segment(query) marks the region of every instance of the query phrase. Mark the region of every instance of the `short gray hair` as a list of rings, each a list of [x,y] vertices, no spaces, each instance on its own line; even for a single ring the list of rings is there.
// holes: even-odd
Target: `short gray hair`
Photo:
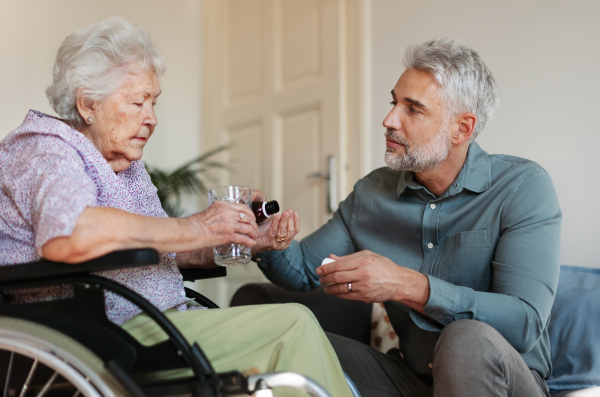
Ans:
[[[474,50],[459,44],[453,38],[443,38],[438,40],[432,40],[420,45],[414,45],[407,48],[404,55],[404,63],[407,68],[425,71],[431,73],[442,89],[443,100],[449,117],[466,112],[473,112],[477,117],[477,122],[471,140],[474,140],[492,117],[500,102],[499,94],[495,80],[489,70]]]
[[[112,17],[106,20],[86,26],[68,35],[59,48],[53,70],[53,83],[45,91],[51,105],[58,115],[75,126],[83,125],[84,121],[78,111],[76,103],[77,90],[89,101],[103,101],[123,83],[125,75],[129,72],[137,73],[154,68],[159,77],[164,74],[166,67],[163,59],[157,52],[148,33],[121,17]]]

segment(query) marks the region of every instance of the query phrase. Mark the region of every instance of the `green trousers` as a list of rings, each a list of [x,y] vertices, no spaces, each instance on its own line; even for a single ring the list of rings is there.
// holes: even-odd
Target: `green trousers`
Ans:
[[[324,387],[334,397],[352,396],[336,354],[326,336],[311,311],[299,304],[289,303],[284,304],[234,307],[222,309],[194,310],[179,312],[173,308],[164,313],[191,343],[198,342],[216,370],[220,372],[235,370],[247,373],[257,372],[294,371],[312,378]],[[145,314],[139,314],[121,326],[144,345],[151,345],[167,339],[167,335]],[[294,396],[307,395],[298,391],[287,388],[274,389],[275,396]],[[167,376],[171,377],[189,375],[180,371]]]

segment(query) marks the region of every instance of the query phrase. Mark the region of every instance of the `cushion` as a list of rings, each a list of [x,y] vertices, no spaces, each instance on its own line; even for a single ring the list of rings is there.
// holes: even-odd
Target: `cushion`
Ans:
[[[587,388],[600,385],[600,269],[596,269],[567,266],[561,266],[559,281],[556,298],[552,309],[550,326],[549,330],[553,371],[547,383],[550,390],[554,391]]]
[[[596,397],[600,396],[600,387],[589,388],[576,390],[567,390],[556,392],[551,393],[551,397]]]

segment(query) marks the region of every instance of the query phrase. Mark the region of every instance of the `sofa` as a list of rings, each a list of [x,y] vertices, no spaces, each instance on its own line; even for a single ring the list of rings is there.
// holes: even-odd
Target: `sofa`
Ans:
[[[594,269],[570,266],[561,266],[558,289],[552,311],[549,330],[552,350],[553,373],[547,381],[552,397],[587,397],[600,396],[600,269]],[[351,338],[366,344],[370,343],[372,305],[362,302],[339,299],[324,293],[323,287],[307,292],[290,292],[269,283],[244,284],[234,295],[229,306],[237,306],[257,304],[294,302],[304,304],[313,312],[324,330],[330,332]]]

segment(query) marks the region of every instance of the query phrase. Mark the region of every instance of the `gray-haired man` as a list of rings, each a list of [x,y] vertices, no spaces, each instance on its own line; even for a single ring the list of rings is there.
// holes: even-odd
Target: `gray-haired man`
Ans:
[[[293,290],[307,290],[327,283],[326,292],[341,298],[383,303],[400,340],[400,349],[383,354],[351,340],[329,336],[346,372],[351,376],[364,396],[540,396],[549,395],[544,380],[551,372],[548,330],[550,312],[558,282],[561,214],[550,176],[537,164],[527,160],[503,155],[488,155],[473,140],[492,116],[499,102],[495,80],[476,52],[447,38],[408,48],[405,54],[406,69],[392,91],[392,109],[384,121],[387,143],[386,168],[378,169],[358,182],[330,221],[316,232],[285,250],[256,255],[260,267],[275,283]],[[319,267],[322,259],[328,256],[336,261]]]

